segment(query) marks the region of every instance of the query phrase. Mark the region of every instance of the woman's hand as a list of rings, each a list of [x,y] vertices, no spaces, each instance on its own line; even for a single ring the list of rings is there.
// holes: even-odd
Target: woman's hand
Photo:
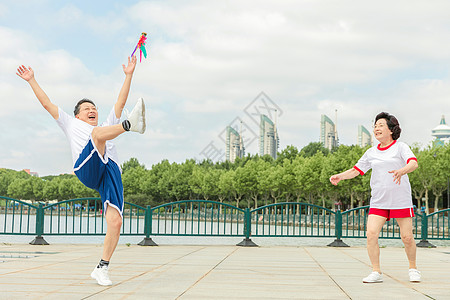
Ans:
[[[331,179],[329,179],[332,184],[336,186],[342,179],[343,178],[339,175],[341,174],[336,174],[338,175],[334,175],[329,178]]]
[[[398,170],[394,170],[387,172],[393,174],[393,180],[395,183],[400,185],[401,181],[401,177],[406,174],[400,169]]]

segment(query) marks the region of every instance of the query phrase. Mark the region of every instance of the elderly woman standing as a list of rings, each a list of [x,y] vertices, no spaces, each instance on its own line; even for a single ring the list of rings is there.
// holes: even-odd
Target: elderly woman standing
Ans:
[[[383,282],[379,259],[380,253],[378,239],[379,234],[386,221],[395,217],[400,228],[401,237],[409,263],[409,277],[411,282],[420,282],[421,275],[416,266],[416,247],[413,235],[412,217],[414,217],[410,183],[407,174],[415,170],[418,166],[417,160],[410,148],[405,143],[396,141],[400,137],[401,129],[398,121],[393,115],[383,112],[376,116],[374,128],[374,134],[379,144],[367,150],[353,168],[342,173],[331,176],[329,181],[335,186],[342,180],[354,178],[360,174],[363,175],[372,168],[372,173],[370,181],[371,191],[370,207],[367,225],[367,249],[373,270],[362,282],[367,283]]]

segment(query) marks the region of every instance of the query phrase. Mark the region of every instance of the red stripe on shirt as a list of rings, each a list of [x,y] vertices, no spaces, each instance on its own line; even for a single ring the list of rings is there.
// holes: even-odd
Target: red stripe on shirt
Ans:
[[[407,165],[411,160],[415,160],[417,163],[417,158],[416,157],[412,157],[407,160]]]
[[[352,167],[357,170],[361,175],[362,177],[364,174],[365,173],[356,166]]]
[[[381,147],[381,144],[378,144],[377,149],[383,151],[387,150],[388,149],[395,144],[397,140],[394,140],[391,144],[385,147]]]

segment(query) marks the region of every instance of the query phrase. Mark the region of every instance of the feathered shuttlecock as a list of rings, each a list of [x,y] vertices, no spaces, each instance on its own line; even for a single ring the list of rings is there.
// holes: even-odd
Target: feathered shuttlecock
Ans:
[[[147,39],[147,33],[143,32],[140,37],[138,42],[131,56],[131,58],[139,47],[140,51],[140,63],[142,60],[142,53],[144,56],[144,58],[147,58],[147,53],[145,47],[145,43]]]

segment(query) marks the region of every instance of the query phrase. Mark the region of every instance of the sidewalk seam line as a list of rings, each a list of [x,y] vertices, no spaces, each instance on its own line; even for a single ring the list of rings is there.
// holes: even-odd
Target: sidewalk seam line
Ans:
[[[239,249],[237,248],[227,255],[213,267],[207,272],[202,276],[194,283],[178,296],[176,299],[178,299],[184,295],[185,293],[191,289],[196,285],[203,279],[208,275],[217,267],[229,257]]]
[[[334,279],[325,269],[309,252],[308,250],[304,248],[304,250],[316,263],[322,270],[322,271],[326,273],[327,275],[344,294],[350,299],[353,299],[348,294]]]
[[[182,258],[204,249],[206,247],[202,247],[202,248],[196,250],[183,255],[177,258],[160,265],[148,271],[139,274],[129,278],[128,279],[118,283],[118,284],[110,286],[102,290],[90,295],[83,298],[81,299],[83,300],[99,294],[110,289],[118,286],[124,283],[144,275],[150,272],[152,272],[170,264]]]
[[[411,289],[421,294],[426,297],[427,297],[431,299],[436,299],[420,291],[415,288],[408,285],[406,283],[387,273],[383,272],[383,274],[390,278],[406,287]],[[341,249],[337,249],[340,251],[350,257],[366,265],[370,268],[371,266],[365,262],[347,253]]]

